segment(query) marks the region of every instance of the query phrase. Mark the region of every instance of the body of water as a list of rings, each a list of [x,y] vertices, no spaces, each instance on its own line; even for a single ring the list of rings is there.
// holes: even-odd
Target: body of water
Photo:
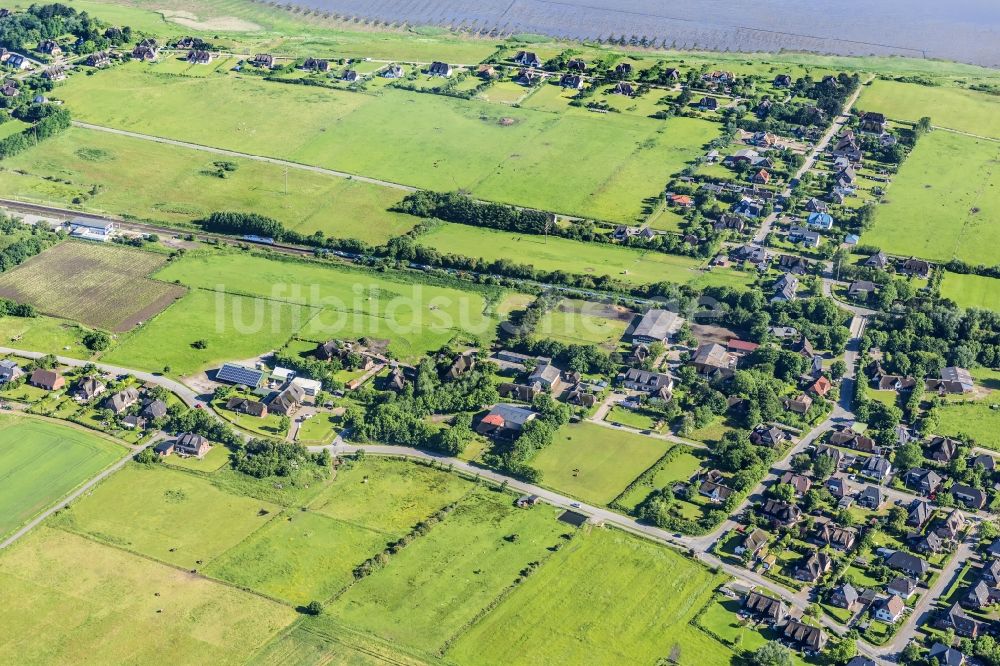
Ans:
[[[420,25],[444,25],[503,33],[535,33],[570,39],[590,39],[626,36],[646,37],[660,47],[747,52],[806,51],[844,55],[897,55],[946,59],[1000,68],[1000,0],[797,0],[294,0],[298,5],[341,15]]]

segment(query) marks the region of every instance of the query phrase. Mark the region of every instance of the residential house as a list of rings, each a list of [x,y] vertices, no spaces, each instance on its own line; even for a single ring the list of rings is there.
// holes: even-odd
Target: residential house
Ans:
[[[763,213],[764,207],[761,202],[748,198],[744,197],[732,207],[732,211],[737,214],[753,219],[760,217]]]
[[[802,275],[806,274],[812,264],[809,260],[796,255],[783,254],[778,256],[778,268],[794,275]]]
[[[996,459],[992,455],[983,453],[975,456],[970,461],[969,466],[973,468],[980,466],[982,467],[984,471],[991,473],[996,469]]]
[[[994,604],[1000,599],[1000,589],[992,587],[985,581],[981,579],[969,589],[963,603],[967,606],[972,608],[981,609]]]
[[[759,344],[734,338],[727,341],[726,349],[729,353],[734,354],[740,357],[750,354],[757,350],[759,348]]]
[[[627,389],[655,394],[668,400],[673,389],[673,379],[667,374],[642,370],[634,368],[631,368],[626,371],[623,381],[623,386]]]
[[[700,110],[705,111],[716,111],[718,108],[718,99],[714,97],[704,96],[699,102],[697,106]]]
[[[825,376],[821,376],[809,387],[808,391],[818,397],[824,398],[832,390],[833,386],[831,382]]]
[[[566,394],[566,402],[587,408],[593,407],[597,402],[597,396],[583,388],[583,385],[579,383]]]
[[[330,62],[326,59],[319,59],[312,57],[308,57],[303,64],[303,69],[318,72],[328,72],[330,68]]]
[[[859,505],[874,511],[878,511],[885,499],[883,494],[879,487],[875,486],[868,486],[859,493],[857,501]]]
[[[0,385],[19,378],[24,375],[24,371],[22,369],[15,361],[8,359],[0,360]]]
[[[180,454],[202,458],[212,448],[207,439],[202,436],[192,433],[184,433],[177,438],[174,442],[174,451]]]
[[[813,401],[811,397],[803,393],[793,398],[787,398],[783,399],[783,406],[788,411],[799,414],[804,414],[808,412],[812,405]]]
[[[893,595],[879,605],[875,612],[876,618],[889,624],[895,624],[902,616],[905,609],[905,603],[901,597]]]
[[[811,488],[812,482],[809,478],[803,475],[795,473],[787,470],[781,478],[781,483],[791,485],[795,490],[795,494],[800,497],[806,494],[809,490]]]
[[[808,360],[812,360],[817,355],[812,345],[806,337],[803,336],[792,345],[791,350],[799,354]]]
[[[538,384],[544,391],[559,391],[562,385],[561,373],[559,369],[551,363],[550,359],[542,357],[538,362],[534,369],[530,374],[527,381],[530,385]]]
[[[958,450],[959,441],[946,437],[936,436],[930,441],[928,458],[937,462],[944,463],[950,462],[955,456]]]
[[[801,517],[801,511],[797,506],[785,503],[779,500],[768,499],[763,506],[762,513],[768,517],[773,525],[777,527],[787,527],[792,525],[799,521]]]
[[[29,384],[38,388],[50,391],[58,390],[65,386],[65,379],[58,371],[39,368],[33,371],[28,380]]]
[[[848,488],[844,478],[833,477],[827,480],[826,485],[827,489],[833,497],[839,500],[843,498],[847,495]]]
[[[859,129],[862,131],[881,135],[885,131],[886,119],[882,113],[870,112],[865,112],[861,118]]]
[[[564,88],[580,90],[584,85],[584,81],[581,76],[573,74],[564,74],[560,79],[560,86]]]
[[[790,75],[786,74],[779,74],[775,76],[773,82],[773,86],[777,88],[787,88],[791,86],[792,80]]]
[[[953,509],[949,514],[942,525],[936,529],[937,534],[944,539],[955,540],[965,527],[966,521],[961,512],[957,509]]]
[[[877,287],[874,282],[863,280],[851,282],[848,290],[849,296],[860,299],[865,300],[873,293],[876,291]]]
[[[106,391],[106,385],[95,377],[88,376],[79,381],[73,395],[75,399],[84,402],[88,402]]]
[[[140,415],[127,415],[120,420],[123,427],[130,429],[140,430],[145,428],[147,424],[147,419]]]
[[[514,57],[513,62],[518,65],[525,67],[536,68],[540,67],[542,63],[534,52],[524,51],[519,51]]]
[[[783,601],[765,595],[759,592],[751,591],[745,599],[744,604],[745,608],[751,613],[762,617],[769,621],[775,625],[782,623],[788,616],[788,611]]]
[[[188,53],[186,57],[187,62],[194,64],[198,64],[202,65],[211,63],[213,59],[213,56],[211,52],[207,50],[192,49]]]
[[[994,559],[984,565],[981,575],[981,579],[986,581],[991,585],[997,585],[1000,581],[1000,561]]]
[[[906,524],[917,529],[921,528],[929,519],[933,511],[929,503],[922,500],[915,500],[909,507],[909,512]]]
[[[831,570],[833,562],[832,558],[825,553],[816,551],[811,554],[794,572],[794,576],[797,580],[814,583]]]
[[[341,75],[341,80],[348,83],[354,83],[360,80],[360,76],[358,72],[352,69],[348,69]]]
[[[691,362],[700,374],[718,374],[724,377],[733,376],[737,362],[736,357],[728,352],[723,346],[717,343],[708,343],[699,346]]]
[[[382,70],[379,75],[383,78],[390,79],[399,79],[405,77],[405,72],[402,66],[395,64],[390,64]]]
[[[799,281],[797,277],[790,273],[785,273],[777,280],[774,286],[775,292],[771,300],[773,302],[786,302],[796,300],[796,293],[799,285]]]
[[[853,531],[839,526],[831,522],[827,522],[817,528],[815,535],[815,540],[823,544],[829,545],[839,550],[847,551],[853,548],[857,534]]]
[[[529,409],[510,404],[496,404],[480,422],[475,430],[480,434],[498,437],[515,437],[523,428],[526,423],[536,418],[536,413]]]
[[[528,69],[521,69],[518,73],[514,80],[517,83],[523,86],[532,86],[536,81],[540,80],[540,76],[532,70]]]
[[[852,659],[848,662],[847,666],[879,666],[874,660],[864,656],[858,655]]]
[[[808,650],[815,652],[821,651],[827,642],[827,637],[821,628],[809,625],[795,619],[790,619],[786,624],[783,631],[783,636],[787,639],[798,643]]]
[[[982,509],[986,501],[986,495],[982,490],[963,484],[956,483],[951,486],[950,491],[953,497],[958,501],[963,503],[970,509]]]
[[[771,178],[771,174],[765,169],[761,169],[752,176],[752,183],[760,185],[766,185],[770,182]]]
[[[699,494],[708,498],[710,502],[717,504],[725,502],[735,491],[731,488],[717,481],[706,479],[702,483],[699,488]]]
[[[158,49],[156,41],[152,39],[145,39],[134,47],[131,53],[131,57],[136,60],[145,61],[154,61],[158,56]]]
[[[474,369],[476,362],[476,351],[470,350],[459,355],[452,363],[446,372],[445,377],[452,380],[459,378],[468,372]],[[555,371],[558,375],[558,370]]]
[[[294,413],[303,403],[305,396],[304,390],[299,386],[293,383],[288,386],[269,402],[269,410],[280,415],[288,416]]]
[[[858,605],[860,596],[857,590],[849,583],[845,583],[835,588],[831,594],[830,601],[832,605],[852,611],[854,611]]]
[[[805,206],[806,210],[812,213],[826,213],[828,210],[828,204],[812,196],[807,202]],[[832,223],[832,217],[831,219],[831,225]]]
[[[38,43],[37,50],[42,53],[48,54],[53,56],[57,56],[61,55],[63,51],[57,42],[51,39],[43,39]]]
[[[746,536],[742,544],[738,546],[734,549],[737,555],[748,555],[752,558],[756,558],[761,551],[766,548],[769,538],[768,533],[759,528],[754,528],[752,532]]]
[[[433,76],[447,78],[451,76],[453,72],[452,67],[448,64],[440,61],[436,61],[431,63],[427,71],[430,76]]]
[[[635,90],[631,84],[626,82],[618,82],[610,93],[624,96],[631,97],[635,95]]]
[[[888,267],[889,263],[888,257],[882,250],[865,259],[864,266],[881,270],[883,270]]]
[[[502,383],[498,388],[498,392],[501,398],[513,400],[530,404],[538,394],[542,393],[540,384],[526,385],[511,383]]]
[[[909,599],[915,591],[917,587],[917,582],[911,578],[903,577],[896,577],[887,585],[886,590],[889,593],[900,597],[905,600]]]
[[[853,462],[853,456],[847,456],[838,448],[826,445],[818,445],[815,450],[815,455],[830,457],[833,461],[836,470],[842,469]]]
[[[251,61],[252,64],[258,67],[267,68],[273,68],[276,63],[276,59],[273,55],[264,53],[260,54],[256,54]]]
[[[586,63],[582,59],[578,58],[572,58],[567,62],[566,66],[568,70],[582,73],[586,72],[587,68]]]
[[[930,650],[928,656],[930,659],[935,661],[941,666],[964,666],[967,662],[964,654],[958,650],[938,642],[933,645]]]
[[[791,243],[800,243],[807,247],[815,248],[820,246],[822,237],[819,233],[799,226],[792,226],[788,232],[788,238]]]
[[[304,377],[296,377],[291,380],[291,384],[297,386],[302,389],[304,395],[303,404],[313,404],[322,390],[322,383],[321,381]]]
[[[931,569],[926,560],[919,557],[903,551],[896,551],[886,559],[886,565],[890,568],[910,575],[918,579],[922,578]]]
[[[160,457],[166,457],[173,453],[175,448],[175,441],[162,441],[154,446],[154,452]]]
[[[828,230],[832,229],[834,221],[832,216],[828,213],[824,212],[813,212],[809,214],[806,222],[807,226],[815,229]]]
[[[750,438],[751,442],[756,445],[779,446],[788,439],[787,432],[776,426],[757,425],[751,433]]]
[[[930,264],[926,261],[912,257],[903,262],[898,271],[902,274],[910,276],[926,278],[930,272]]]
[[[957,636],[973,638],[978,635],[979,629],[979,624],[974,619],[970,618],[957,601],[946,611],[942,612],[934,622],[936,628],[945,630],[953,628]]]
[[[268,414],[268,406],[260,402],[243,397],[234,396],[229,398],[225,406],[228,410],[260,418],[265,418]]]
[[[85,60],[85,65],[97,68],[103,68],[110,65],[110,57],[107,52],[97,52],[95,53],[89,54]]]
[[[917,552],[926,553],[941,553],[944,549],[944,544],[941,538],[934,532],[927,532],[926,534],[918,535],[913,541],[914,545],[913,547]]]
[[[632,75],[633,69],[633,65],[629,63],[625,62],[626,63],[620,63],[616,66],[614,71],[617,78],[626,78]]]
[[[966,369],[952,366],[941,369],[940,381],[936,381],[928,382],[928,388],[954,394],[963,393],[968,393],[974,390],[975,386],[971,373]]]
[[[138,390],[132,386],[119,392],[114,394],[107,399],[104,406],[109,409],[116,415],[121,414],[134,404],[138,402],[140,395]]]
[[[653,308],[646,312],[632,333],[631,338],[633,343],[669,342],[682,326],[684,320],[675,312],[669,310]]]
[[[936,493],[942,482],[942,478],[935,471],[920,468],[916,468],[907,472],[904,476],[904,481],[906,485],[916,490],[925,495],[930,495]]]

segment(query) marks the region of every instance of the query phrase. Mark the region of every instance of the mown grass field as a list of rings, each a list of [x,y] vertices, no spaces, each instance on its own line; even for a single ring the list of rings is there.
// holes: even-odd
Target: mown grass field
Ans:
[[[24,417],[2,416],[0,420],[0,537],[11,532],[53,504],[72,490],[126,454],[125,448],[109,440],[82,430],[46,421]]]
[[[559,430],[551,445],[541,450],[530,464],[542,473],[542,484],[592,503],[606,504],[623,491],[628,484],[660,458],[672,445],[668,442],[589,423],[569,424]]]
[[[262,297],[276,303],[303,304],[322,310],[320,315],[307,323],[304,319],[299,337],[314,341],[324,341],[333,338],[357,339],[363,337],[391,340],[390,350],[404,357],[421,355],[438,348],[458,334],[479,336],[492,341],[497,321],[493,315],[486,313],[487,300],[483,292],[419,283],[408,276],[364,271],[331,264],[271,260],[244,254],[217,255],[205,254],[198,256],[191,255],[169,265],[156,275],[157,279],[169,281],[177,280],[186,285]]]
[[[387,538],[398,538],[406,533],[419,522],[443,507],[456,501],[470,491],[472,484],[458,476],[408,462],[382,458],[367,458],[363,462],[355,463],[348,469],[338,469],[336,481],[310,504],[310,510],[343,522],[381,533]]]
[[[959,306],[969,308],[981,308],[1000,312],[1000,280],[993,278],[969,274],[959,274],[948,272],[941,283],[941,296],[952,300]]]
[[[163,372],[177,376],[188,375],[229,360],[250,358],[280,347],[317,311],[303,306],[198,289],[192,291],[171,307],[140,328],[123,337],[117,346],[102,357],[105,361],[125,367]],[[194,348],[193,343],[204,340],[207,345],[202,349]]]
[[[166,263],[165,255],[145,252],[117,245],[80,241],[67,241],[58,244],[33,257],[16,268],[0,275],[0,296],[21,302],[30,303],[43,312],[78,321],[91,326],[119,332],[125,331],[160,312],[185,293],[183,288],[148,279],[148,275]]]
[[[304,233],[319,231],[330,237],[353,238],[378,244],[410,230],[417,221],[414,217],[388,211],[406,194],[400,190],[303,170],[289,169],[286,186],[284,167],[264,162],[210,154],[186,148],[80,128],[73,128],[61,135],[5,161],[0,177],[0,192],[19,199],[65,205],[82,196],[84,209],[118,215],[126,214],[159,223],[186,224],[216,211],[246,211],[274,217],[288,228]],[[236,163],[237,169],[221,177],[215,161]],[[151,164],[156,164],[156,178],[135,177]],[[96,186],[97,195],[89,195]]]
[[[615,503],[629,510],[639,505],[653,490],[669,487],[678,482],[687,482],[702,464],[702,459],[696,455],[693,450],[681,443],[674,446],[680,449],[680,453],[671,453],[674,457],[653,475],[649,485],[639,484]]]
[[[938,130],[923,136],[889,188],[884,203],[877,208],[874,228],[864,236],[864,242],[892,253],[945,261],[954,257],[974,264],[983,263],[990,265],[1000,262],[1000,227],[994,223],[1000,213],[1000,173],[995,169],[1000,155],[1000,143],[972,138]]]
[[[930,117],[934,125],[989,137],[1000,138],[1000,98],[988,94],[947,85],[937,86],[926,86],[882,80],[877,80],[864,88],[857,104],[859,109],[884,113],[889,119],[915,122],[925,116]]]
[[[690,119],[659,121],[622,114],[553,114],[483,102],[383,88],[379,96],[275,83],[233,74],[197,78],[153,75],[139,62],[87,77],[72,77],[58,93],[87,122],[328,167],[435,190],[468,189],[482,197],[571,214],[630,221],[640,215],[645,198],[657,195],[670,176],[699,154],[703,145],[717,134],[718,125]],[[251,121],[240,114],[218,114],[216,108],[238,108],[248,98],[270,110]],[[301,129],[292,135],[284,130],[290,125]],[[397,122],[402,113],[409,119],[406,124]]]
[[[242,664],[271,637],[297,617],[292,609],[262,598],[63,531],[42,527],[0,554],[0,585],[5,600],[0,615],[0,662],[26,664],[83,663],[189,663]]]
[[[605,275],[636,284],[650,283],[664,280],[680,283],[688,283],[703,277],[703,273],[697,269],[705,262],[694,258],[634,249],[608,244],[590,243],[562,238],[520,234],[458,224],[442,223],[418,239],[419,243],[436,249],[441,252],[480,258],[489,261],[505,260],[517,263],[529,263],[537,269],[549,271],[561,270],[570,273],[599,276]]]
[[[287,666],[295,664],[321,664],[333,666],[384,666],[389,663],[400,666],[425,666],[426,662],[402,653],[386,643],[356,634],[346,635],[342,632],[334,631],[319,622],[304,618],[301,622],[266,645],[249,663],[253,666]]]
[[[545,504],[528,511],[513,507],[514,496],[483,488],[463,500],[454,511],[422,537],[394,555],[388,565],[358,582],[329,606],[329,615],[335,622],[374,634],[392,643],[431,653],[442,648],[452,636],[461,631],[495,598],[514,582],[521,570],[531,562],[544,560],[550,547],[559,542],[559,535],[571,528],[554,520],[557,510]]]
[[[64,356],[85,359],[89,358],[94,354],[82,344],[82,337],[87,329],[73,322],[51,317],[40,316],[32,318],[6,317],[0,318],[0,340],[3,346],[32,351],[52,352]]]
[[[549,311],[541,318],[534,332],[537,337],[554,339],[571,344],[583,344],[616,345],[630,324],[630,312],[611,312],[601,306],[583,301],[569,299],[562,302],[555,308]]]
[[[200,569],[273,519],[278,510],[275,505],[220,490],[210,480],[200,476],[159,466],[149,467],[135,463],[113,475],[86,497],[59,515],[56,525],[109,544],[137,552],[159,560],[187,568]]]
[[[972,438],[977,445],[995,450],[1000,451],[1000,410],[992,409],[991,405],[996,403],[996,397],[988,397],[980,401],[951,404],[944,404],[939,411],[939,425],[936,432],[942,435],[955,436],[964,436],[963,439]]]
[[[352,572],[355,566],[384,548],[387,540],[384,534],[329,518],[317,513],[290,510],[277,517],[210,565],[206,571],[208,575],[303,606],[314,600],[325,601],[353,580]]]
[[[725,664],[732,658],[732,651],[689,623],[723,579],[671,550],[611,529],[594,529],[569,543],[495,610],[460,638],[447,656],[463,664],[557,663],[652,664],[669,657],[673,663],[684,665]]]

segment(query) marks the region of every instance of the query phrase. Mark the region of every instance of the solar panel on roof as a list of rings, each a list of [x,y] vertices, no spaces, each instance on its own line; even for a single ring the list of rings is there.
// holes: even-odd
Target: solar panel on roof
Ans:
[[[263,375],[262,371],[241,366],[227,363],[217,373],[216,378],[218,381],[255,387],[259,385],[262,379]]]

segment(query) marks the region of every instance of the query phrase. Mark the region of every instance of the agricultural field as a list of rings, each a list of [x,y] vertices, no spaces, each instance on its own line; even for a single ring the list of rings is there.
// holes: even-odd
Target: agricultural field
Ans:
[[[106,438],[84,430],[47,421],[25,417],[1,416],[0,421],[0,537],[8,534],[53,504],[71,491],[126,454],[126,448]]]
[[[406,193],[400,190],[305,170],[290,169],[286,180],[284,167],[270,163],[210,154],[187,148],[81,128],[72,128],[65,133],[5,161],[0,174],[0,192],[19,199],[65,206],[82,197],[84,210],[119,215],[125,214],[157,223],[186,224],[216,211],[246,211],[270,216],[283,223],[285,227],[305,234],[321,231],[328,237],[354,238],[377,245],[410,230],[418,220],[410,216],[389,211]],[[148,164],[156,164],[157,178],[135,178]],[[237,168],[224,172],[216,163],[229,163]]]
[[[0,345],[18,349],[56,353],[63,356],[85,359],[90,358],[94,353],[81,343],[83,336],[88,330],[76,323],[52,317],[39,316],[34,318],[4,317],[0,318]]]
[[[947,272],[941,284],[941,296],[952,300],[961,307],[970,308],[980,308],[1000,312],[1000,279],[970,274],[961,274]]]
[[[43,312],[115,332],[124,332],[156,315],[184,294],[183,288],[149,279],[149,275],[166,263],[166,255],[140,251],[116,245],[79,241],[65,241],[33,257],[14,269],[0,275],[0,296],[21,302],[30,303]]]
[[[558,340],[570,344],[597,344],[614,349],[628,327],[635,313],[621,307],[570,299],[566,299],[543,316],[534,331],[538,337]]]
[[[655,463],[672,445],[668,442],[589,423],[569,424],[558,431],[552,444],[539,452],[530,465],[542,472],[542,484],[597,505],[607,504],[626,488],[630,482]]]
[[[306,618],[266,645],[249,663],[253,666],[287,666],[291,664],[329,664],[333,666],[383,666],[390,663],[399,666],[425,666],[426,662],[402,653],[385,643],[368,637],[331,630],[321,622]]]
[[[57,91],[81,121],[331,168],[429,189],[442,190],[467,189],[485,198],[560,212],[630,222],[642,213],[643,200],[656,195],[671,175],[697,156],[706,142],[718,135],[718,125],[691,119],[660,121],[620,114],[554,114],[476,101],[383,88],[378,96],[304,86],[289,86],[234,74],[204,78],[152,76],[137,62],[87,77],[74,76]],[[238,114],[217,114],[213,109],[238,107],[247,98],[271,110],[251,123]],[[292,137],[285,130],[290,124],[303,129]],[[404,125],[396,122],[401,111],[411,120]],[[576,158],[568,162],[562,156],[572,153]]]
[[[978,446],[1000,451],[1000,410],[991,407],[996,403],[995,397],[988,397],[982,400],[957,403],[946,403],[938,410],[939,418],[939,425],[936,432],[942,435],[959,437],[964,440],[973,439]]]
[[[724,579],[671,550],[611,529],[594,529],[577,536],[486,617],[460,638],[447,656],[462,664],[557,663],[654,663],[669,657],[674,664],[691,665],[728,663],[733,655],[730,649],[688,623],[710,599],[716,586]],[[627,601],[621,591],[629,590]]]
[[[877,208],[874,228],[864,238],[865,242],[894,254],[912,255],[945,262],[953,257],[971,263],[992,265],[1000,262],[1000,228],[991,222],[1000,214],[1000,173],[994,169],[1000,154],[1000,143],[973,138],[938,130],[923,136],[888,190],[885,201]]]
[[[876,80],[864,88],[857,104],[859,109],[881,112],[889,119],[916,122],[922,117],[930,117],[934,125],[978,135],[1000,138],[1000,99],[986,93],[968,90],[948,85],[926,86],[883,80]]]
[[[562,238],[520,234],[464,225],[444,223],[417,239],[419,243],[442,252],[480,258],[487,261],[507,260],[517,263],[530,262],[536,269],[550,271],[561,270],[570,273],[599,276],[605,275],[636,284],[666,281],[688,283],[701,278],[704,274],[699,270],[704,261],[693,258],[650,251],[644,251],[608,244],[578,241]]]
[[[216,558],[274,519],[278,509],[275,505],[220,490],[208,479],[186,472],[135,463],[111,476],[86,497],[58,516],[55,525],[93,539],[181,567],[203,569]]]
[[[280,347],[317,312],[313,309],[298,305],[196,289],[140,328],[123,337],[117,346],[103,357],[105,361],[125,367],[163,372],[177,376],[189,375],[227,360],[251,358]],[[193,345],[198,341],[205,341],[205,346],[199,349]]]
[[[519,572],[534,561],[545,561],[551,547],[560,541],[560,534],[571,529],[555,520],[557,510],[545,504],[528,511],[515,508],[511,494],[482,488],[461,501],[451,513],[428,532],[391,557],[389,564],[354,584],[328,608],[333,622],[372,633],[390,642],[428,653],[442,649],[455,634],[462,631],[486,607],[518,578]]]
[[[28,664],[77,663],[99,660],[106,663],[185,663],[242,664],[270,638],[296,618],[296,613],[290,608],[265,599],[63,531],[42,527],[0,554],[0,586],[4,591],[3,621],[0,625],[0,662]]]
[[[336,482],[314,500],[308,509],[339,521],[383,534],[385,539],[400,538],[419,522],[443,507],[460,499],[472,489],[472,484],[458,476],[408,462],[382,458],[369,458],[338,470]]]
[[[439,348],[457,335],[477,336],[492,341],[497,322],[487,311],[487,298],[483,291],[464,290],[417,282],[405,274],[375,273],[333,264],[272,260],[244,254],[225,255],[205,254],[198,256],[190,255],[167,266],[155,276],[164,281],[178,280],[185,285],[262,297],[276,303],[303,304],[323,310],[312,320],[303,319],[298,337],[315,342],[336,338],[370,338],[391,340],[390,350],[404,357],[414,357]]]

